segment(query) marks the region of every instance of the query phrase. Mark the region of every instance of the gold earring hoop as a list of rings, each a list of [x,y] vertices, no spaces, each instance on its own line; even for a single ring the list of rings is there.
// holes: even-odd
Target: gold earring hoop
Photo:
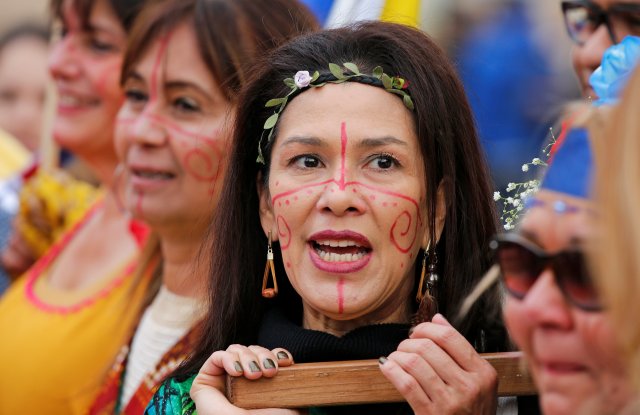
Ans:
[[[265,298],[271,298],[275,297],[278,293],[278,289],[276,277],[275,272],[273,251],[272,248],[271,232],[269,230],[268,235],[267,260],[263,276],[262,291],[262,296]],[[271,273],[273,284],[273,288],[268,288],[267,285],[269,272]]]

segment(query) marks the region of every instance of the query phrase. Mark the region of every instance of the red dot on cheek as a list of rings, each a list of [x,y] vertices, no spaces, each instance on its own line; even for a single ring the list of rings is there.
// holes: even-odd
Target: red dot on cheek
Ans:
[[[393,207],[397,207],[398,206],[397,202],[394,202],[393,205]]]
[[[290,262],[286,262],[286,266],[287,268],[291,268],[291,263]]]
[[[311,195],[313,193],[312,190],[307,190],[306,194],[307,193],[309,195]]]
[[[401,263],[400,266],[402,269],[404,267],[404,263]]]
[[[290,201],[288,200],[286,200],[285,203],[286,205],[290,205]]]
[[[278,202],[278,206],[281,207],[282,207],[282,203],[280,202]]]
[[[352,191],[353,193],[357,193],[357,189],[353,188]]]
[[[387,202],[383,202],[383,206],[386,207],[388,206],[388,203]]]
[[[376,198],[375,195],[370,195],[369,197],[371,201],[375,201]]]
[[[276,187],[279,186],[279,181],[276,181],[275,185]]]
[[[298,200],[298,196],[294,196],[294,200],[297,201]]]

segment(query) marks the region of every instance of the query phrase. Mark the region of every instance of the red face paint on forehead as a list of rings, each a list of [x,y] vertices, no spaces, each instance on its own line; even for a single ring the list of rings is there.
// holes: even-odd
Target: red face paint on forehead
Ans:
[[[150,101],[153,102],[157,100],[159,87],[161,87],[162,81],[158,79],[158,74],[160,66],[163,60],[166,55],[167,49],[172,36],[173,32],[170,32],[165,35],[160,37],[158,41],[160,46],[154,62],[150,79]]]

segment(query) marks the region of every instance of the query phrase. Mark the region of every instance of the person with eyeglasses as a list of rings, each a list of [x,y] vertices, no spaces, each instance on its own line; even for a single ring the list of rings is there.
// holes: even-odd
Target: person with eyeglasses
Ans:
[[[572,55],[573,66],[579,81],[583,97],[595,100],[599,97],[590,86],[589,79],[592,73],[600,66],[605,50],[609,47],[622,41],[625,36],[631,35],[640,36],[640,0],[566,0],[561,3],[564,20],[568,33],[574,44]]]
[[[596,229],[594,219],[599,215],[590,195],[590,178],[593,172],[593,160],[589,135],[602,124],[602,110],[590,109],[586,124],[587,128],[573,128],[554,156],[540,189],[527,203],[528,209],[517,231],[499,236],[491,243],[507,296],[504,308],[505,321],[513,340],[524,353],[530,371],[538,389],[541,409],[545,415],[584,414],[619,414],[631,401],[634,395],[625,361],[620,353],[614,328],[591,277],[590,268],[584,253],[593,243]]]

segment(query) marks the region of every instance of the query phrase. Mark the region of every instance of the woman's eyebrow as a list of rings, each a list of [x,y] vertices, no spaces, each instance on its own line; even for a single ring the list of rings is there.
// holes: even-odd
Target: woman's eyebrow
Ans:
[[[363,148],[378,147],[391,144],[395,144],[405,146],[408,144],[404,141],[392,136],[385,136],[383,137],[369,138],[365,138],[361,140],[357,143],[356,147]]]
[[[317,137],[307,136],[293,136],[286,139],[282,142],[282,146],[287,146],[295,144],[301,144],[309,146],[326,147],[327,143],[323,140]]]

